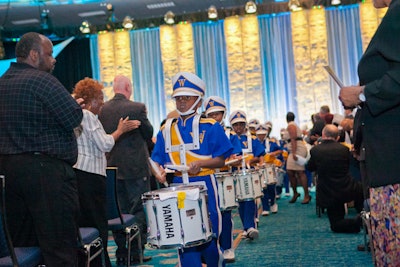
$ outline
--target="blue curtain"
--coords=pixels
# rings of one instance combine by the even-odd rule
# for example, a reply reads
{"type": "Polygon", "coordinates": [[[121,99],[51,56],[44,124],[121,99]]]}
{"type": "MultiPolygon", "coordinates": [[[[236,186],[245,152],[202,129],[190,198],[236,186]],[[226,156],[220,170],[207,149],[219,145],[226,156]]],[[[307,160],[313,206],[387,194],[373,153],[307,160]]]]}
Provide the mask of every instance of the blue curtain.
{"type": "Polygon", "coordinates": [[[165,105],[166,99],[163,82],[164,80],[159,37],[159,28],[153,29],[136,30],[130,32],[131,46],[132,72],[134,92],[134,96],[135,100],[146,104],[148,111],[148,117],[154,128],[155,134],[158,132],[161,121],[166,117],[166,107],[165,105]]]}
{"type": "Polygon", "coordinates": [[[259,26],[261,62],[264,93],[265,113],[265,119],[277,122],[279,126],[283,127],[286,123],[285,119],[287,111],[292,111],[297,115],[297,105],[295,100],[296,96],[296,81],[292,41],[291,20],[290,13],[281,13],[258,16],[259,26]]]}
{"type": "Polygon", "coordinates": [[[101,76],[100,73],[100,64],[98,48],[98,35],[96,34],[90,36],[90,45],[91,57],[92,73],[93,77],[92,78],[98,81],[100,81],[101,76]]]}
{"type": "Polygon", "coordinates": [[[193,31],[194,47],[195,55],[196,73],[206,82],[206,97],[211,96],[218,96],[224,99],[228,106],[227,114],[230,114],[229,105],[230,101],[228,71],[226,56],[226,47],[224,35],[224,25],[223,21],[210,22],[192,23],[193,31]]]}
{"type": "MultiPolygon", "coordinates": [[[[326,12],[328,44],[328,51],[329,63],[332,68],[345,85],[353,85],[358,84],[357,66],[362,54],[362,40],[360,26],[359,6],[358,4],[352,5],[326,8],[326,12]]],[[[342,111],[342,106],[338,99],[339,87],[331,79],[331,86],[332,108],[338,112],[342,111]]]]}

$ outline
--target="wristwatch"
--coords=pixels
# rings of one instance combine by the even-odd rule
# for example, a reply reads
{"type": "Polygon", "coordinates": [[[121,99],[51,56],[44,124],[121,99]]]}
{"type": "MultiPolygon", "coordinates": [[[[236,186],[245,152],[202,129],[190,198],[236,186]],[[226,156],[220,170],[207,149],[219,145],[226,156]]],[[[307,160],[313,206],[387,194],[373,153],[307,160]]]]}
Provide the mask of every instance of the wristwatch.
{"type": "Polygon", "coordinates": [[[361,102],[365,102],[366,100],[365,94],[364,93],[364,89],[362,89],[358,97],[361,102]]]}

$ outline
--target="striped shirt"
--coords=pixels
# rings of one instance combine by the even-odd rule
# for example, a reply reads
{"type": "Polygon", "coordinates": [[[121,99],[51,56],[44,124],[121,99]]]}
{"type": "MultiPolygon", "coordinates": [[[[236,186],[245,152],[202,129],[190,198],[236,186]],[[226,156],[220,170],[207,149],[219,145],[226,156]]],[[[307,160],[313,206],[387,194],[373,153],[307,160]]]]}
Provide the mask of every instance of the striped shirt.
{"type": "Polygon", "coordinates": [[[106,134],[102,125],[97,116],[85,109],[83,111],[83,119],[81,125],[75,129],[75,133],[78,145],[78,159],[74,167],[75,168],[87,172],[106,176],[106,171],[107,163],[105,153],[111,151],[115,143],[114,138],[110,135],[106,134]]]}

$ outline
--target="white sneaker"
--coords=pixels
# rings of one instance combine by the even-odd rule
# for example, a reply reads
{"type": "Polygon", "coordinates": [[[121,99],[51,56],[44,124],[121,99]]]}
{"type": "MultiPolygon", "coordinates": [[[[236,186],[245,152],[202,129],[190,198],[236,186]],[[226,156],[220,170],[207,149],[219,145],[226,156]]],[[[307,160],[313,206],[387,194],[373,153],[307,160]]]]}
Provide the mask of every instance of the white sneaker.
{"type": "Polygon", "coordinates": [[[289,197],[290,195],[290,193],[285,193],[285,196],[289,197]]]}
{"type": "Polygon", "coordinates": [[[269,211],[262,211],[262,216],[268,216],[269,215],[269,211]]]}
{"type": "Polygon", "coordinates": [[[272,213],[277,213],[278,211],[278,206],[276,202],[275,204],[270,207],[272,213]]]}
{"type": "Polygon", "coordinates": [[[234,262],[235,260],[235,253],[233,249],[228,249],[223,252],[223,256],[225,260],[225,261],[230,262],[234,262]]]}
{"type": "Polygon", "coordinates": [[[256,229],[252,227],[248,229],[247,232],[247,237],[251,239],[251,240],[256,239],[257,239],[259,235],[259,231],[256,229]]]}
{"type": "Polygon", "coordinates": [[[247,231],[244,230],[241,235],[242,237],[243,238],[247,238],[247,231]]]}

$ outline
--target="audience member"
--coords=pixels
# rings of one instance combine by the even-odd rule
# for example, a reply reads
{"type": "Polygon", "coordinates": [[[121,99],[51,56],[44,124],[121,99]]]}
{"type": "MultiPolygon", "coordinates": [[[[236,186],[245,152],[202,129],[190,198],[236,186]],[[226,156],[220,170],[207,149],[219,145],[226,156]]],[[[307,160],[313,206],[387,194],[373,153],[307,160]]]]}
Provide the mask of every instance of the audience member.
{"type": "Polygon", "coordinates": [[[400,112],[400,55],[398,45],[400,41],[400,0],[373,0],[373,4],[377,8],[389,7],[364,54],[361,58],[358,66],[359,86],[342,87],[339,95],[343,105],[351,107],[360,106],[355,117],[354,135],[355,139],[354,144],[355,151],[359,153],[363,181],[370,189],[370,214],[372,229],[372,236],[375,258],[375,265],[380,266],[400,266],[400,249],[399,240],[400,226],[399,222],[400,218],[399,200],[400,196],[400,165],[396,156],[400,150],[400,142],[398,138],[400,130],[399,118],[400,112]]]}
{"type": "Polygon", "coordinates": [[[339,129],[335,126],[331,124],[325,126],[322,132],[322,139],[321,143],[313,147],[310,151],[311,157],[306,166],[310,171],[316,171],[318,176],[317,187],[317,205],[322,208],[327,208],[327,212],[332,232],[349,233],[356,233],[360,231],[361,223],[360,215],[354,218],[345,218],[345,211],[344,204],[353,201],[358,212],[362,211],[363,203],[363,197],[362,186],[360,182],[356,182],[351,176],[349,172],[351,153],[347,147],[337,142],[339,137],[339,129]]]}
{"type": "MultiPolygon", "coordinates": [[[[117,129],[112,134],[107,135],[97,117],[103,105],[103,85],[96,81],[90,78],[86,78],[76,83],[73,93],[75,98],[83,98],[85,105],[83,111],[83,119],[81,125],[75,129],[75,133],[78,145],[78,159],[74,166],[77,179],[78,191],[80,207],[79,227],[94,227],[98,229],[103,243],[104,250],[107,251],[108,236],[106,190],[106,171],[107,163],[105,153],[110,151],[119,137],[130,130],[137,129],[140,125],[140,121],[120,118],[117,129]]],[[[107,267],[112,265],[107,253],[105,253],[105,262],[107,267]]],[[[101,261],[91,262],[91,266],[103,266],[101,261]]]]}
{"type": "MultiPolygon", "coordinates": [[[[153,134],[153,128],[148,119],[146,106],[142,103],[130,101],[132,90],[132,85],[130,80],[125,76],[119,75],[114,78],[113,88],[115,95],[112,99],[105,103],[99,115],[99,119],[103,125],[106,133],[111,134],[117,129],[120,118],[124,118],[129,117],[130,120],[135,120],[140,121],[139,128],[126,133],[117,140],[107,159],[108,166],[118,167],[117,192],[118,198],[122,213],[128,213],[135,215],[135,219],[141,231],[142,243],[142,249],[147,241],[147,227],[146,218],[142,204],[141,195],[146,192],[150,191],[150,171],[148,163],[149,154],[146,140],[151,139],[153,134]]],[[[124,231],[113,232],[115,241],[118,247],[116,253],[117,260],[120,265],[127,261],[127,251],[124,231]]],[[[131,264],[139,262],[139,249],[136,242],[132,242],[133,246],[131,253],[131,264]]],[[[150,257],[143,257],[144,261],[150,260],[150,257]]]]}
{"type": "MultiPolygon", "coordinates": [[[[309,144],[314,145],[322,135],[322,130],[326,123],[326,121],[325,117],[329,114],[330,114],[330,110],[328,106],[324,105],[320,107],[320,109],[319,113],[314,116],[315,120],[312,129],[310,130],[308,140],[309,144]]],[[[328,116],[328,121],[330,118],[330,116],[328,116]]]]}
{"type": "Polygon", "coordinates": [[[201,106],[206,84],[197,75],[186,72],[179,72],[173,78],[173,92],[172,96],[175,100],[177,110],[180,115],[177,119],[168,119],[165,124],[158,133],[156,143],[152,155],[152,160],[158,164],[160,173],[155,177],[163,184],[166,179],[166,175],[163,165],[173,162],[178,165],[183,165],[189,168],[187,172],[175,173],[174,183],[186,183],[185,180],[188,179],[189,183],[196,182],[204,182],[207,188],[208,200],[208,207],[212,228],[214,235],[213,239],[209,242],[192,247],[185,247],[179,250],[180,266],[186,267],[191,266],[201,266],[202,259],[203,257],[207,266],[222,266],[224,260],[219,246],[218,241],[221,225],[221,216],[218,204],[217,186],[214,175],[214,168],[219,168],[225,166],[225,159],[229,157],[232,153],[232,146],[227,138],[221,125],[214,120],[200,117],[196,110],[201,106]],[[180,156],[181,151],[172,149],[181,145],[185,147],[184,156],[180,156]],[[186,149],[195,144],[199,144],[200,148],[187,150],[186,149]],[[198,130],[198,135],[192,132],[197,128],[198,130]],[[169,150],[172,152],[165,152],[169,150]]]}
{"type": "Polygon", "coordinates": [[[304,196],[302,204],[308,204],[311,200],[308,189],[307,177],[305,171],[304,163],[298,162],[299,156],[305,159],[308,152],[305,143],[302,138],[300,129],[294,121],[295,117],[294,113],[288,111],[286,118],[288,123],[287,130],[289,135],[288,144],[288,148],[289,154],[286,167],[289,178],[290,183],[293,191],[293,196],[289,203],[295,203],[297,199],[300,195],[297,191],[297,178],[299,178],[304,191],[304,196]]]}
{"type": "Polygon", "coordinates": [[[78,154],[77,145],[73,130],[81,123],[82,118],[81,99],[76,101],[56,78],[50,74],[54,68],[56,61],[53,57],[53,45],[47,37],[37,33],[31,32],[23,35],[17,44],[15,51],[17,59],[0,79],[0,104],[1,108],[0,117],[0,173],[5,174],[7,191],[6,202],[8,225],[14,246],[19,247],[40,246],[45,266],[63,266],[67,267],[76,266],[78,229],[77,220],[79,206],[76,179],[72,166],[76,162],[78,154]]]}

